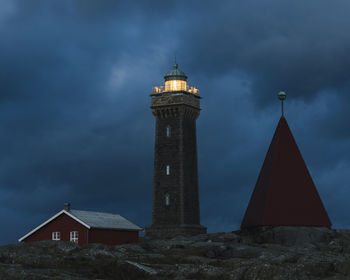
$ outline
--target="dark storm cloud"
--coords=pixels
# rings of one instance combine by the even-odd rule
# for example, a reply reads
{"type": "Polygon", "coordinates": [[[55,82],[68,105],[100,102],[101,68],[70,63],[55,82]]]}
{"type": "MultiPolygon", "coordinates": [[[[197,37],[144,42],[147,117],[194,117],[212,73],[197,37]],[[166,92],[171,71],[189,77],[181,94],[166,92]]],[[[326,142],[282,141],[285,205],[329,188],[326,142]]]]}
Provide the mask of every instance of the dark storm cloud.
{"type": "Polygon", "coordinates": [[[271,99],[266,97],[283,89],[297,97],[309,100],[325,89],[339,89],[349,82],[350,59],[348,55],[350,48],[350,36],[346,29],[350,24],[350,19],[347,12],[350,7],[349,1],[339,1],[335,4],[327,1],[287,2],[271,0],[267,1],[260,1],[250,0],[239,4],[235,1],[215,3],[210,9],[205,5],[199,6],[199,12],[190,26],[186,26],[186,35],[183,40],[190,43],[185,55],[200,63],[195,65],[195,71],[201,74],[207,74],[219,76],[231,70],[243,71],[251,75],[254,81],[252,90],[257,93],[256,99],[260,105],[266,105],[271,99]]]}
{"type": "MultiPolygon", "coordinates": [[[[141,92],[132,82],[130,73],[124,73],[128,66],[137,76],[143,71],[139,64],[130,68],[125,61],[132,63],[138,62],[128,57],[136,51],[142,55],[143,51],[137,47],[138,41],[147,36],[146,32],[139,33],[139,27],[123,21],[104,23],[95,20],[90,25],[90,19],[86,17],[83,5],[76,5],[70,1],[62,2],[51,5],[45,1],[21,2],[13,8],[14,12],[0,27],[2,36],[0,55],[2,63],[0,70],[2,128],[1,189],[3,206],[12,209],[23,210],[17,219],[26,212],[30,215],[43,212],[61,207],[62,202],[68,200],[79,205],[91,204],[95,207],[104,206],[106,210],[113,204],[120,204],[130,201],[131,197],[127,195],[132,188],[139,187],[140,181],[133,181],[131,173],[137,172],[140,176],[151,173],[151,165],[138,165],[145,157],[143,145],[148,142],[143,140],[141,146],[132,132],[145,134],[150,133],[142,121],[145,112],[139,108],[148,107],[142,104],[133,104],[135,93],[141,92]],[[112,202],[105,201],[106,196],[110,197],[112,202]],[[138,160],[132,156],[136,152],[138,160]],[[141,119],[135,118],[137,114],[141,119]]],[[[102,7],[99,13],[103,13],[106,9],[102,7]]],[[[147,112],[147,118],[151,119],[147,112]]],[[[29,222],[30,227],[34,224],[29,222]]]]}
{"type": "MultiPolygon", "coordinates": [[[[348,54],[350,49],[350,37],[347,31],[350,21],[347,12],[350,4],[344,0],[336,4],[324,1],[293,2],[288,3],[279,1],[246,1],[240,4],[231,1],[220,4],[199,6],[199,12],[191,23],[183,28],[185,35],[179,45],[192,42],[184,51],[192,73],[205,77],[208,96],[211,109],[217,104],[216,113],[221,109],[226,110],[212,120],[205,119],[204,123],[217,122],[217,134],[223,153],[211,169],[220,182],[212,180],[211,185],[218,185],[228,193],[235,192],[240,199],[248,200],[251,191],[242,191],[249,186],[253,186],[273,132],[271,119],[259,115],[259,111],[271,112],[272,107],[276,109],[274,95],[281,90],[287,91],[287,117],[290,121],[292,129],[322,195],[330,192],[337,193],[343,192],[348,187],[348,177],[338,171],[339,163],[345,170],[349,170],[349,125],[346,120],[350,117],[348,109],[349,76],[350,62],[348,54]],[[221,77],[231,75],[232,79],[243,74],[249,78],[242,78],[242,84],[249,80],[247,90],[221,77]],[[247,98],[254,107],[242,103],[242,100],[231,100],[231,95],[238,95],[242,98],[247,98]],[[332,172],[339,173],[340,178],[333,182],[324,178],[332,172]],[[251,110],[257,111],[253,118],[247,118],[251,110]],[[252,137],[254,141],[243,140],[241,136],[252,137]],[[214,81],[222,81],[223,86],[214,85],[214,81]],[[253,125],[257,121],[264,129],[253,125]],[[237,128],[239,122],[244,125],[237,128]],[[239,95],[246,90],[246,95],[239,95]],[[232,106],[229,110],[227,103],[232,106]]],[[[347,208],[347,201],[334,194],[333,201],[324,201],[336,226],[340,225],[337,214],[347,208]]],[[[245,211],[243,205],[239,212],[245,211]]]]}
{"type": "Polygon", "coordinates": [[[347,14],[350,4],[346,1],[337,1],[337,5],[326,1],[316,1],[285,3],[278,1],[177,1],[141,1],[133,2],[105,0],[16,1],[0,0],[0,155],[0,200],[2,207],[0,222],[8,225],[7,232],[2,232],[0,243],[12,242],[61,208],[64,201],[71,201],[74,208],[99,211],[118,212],[142,226],[148,225],[151,221],[154,120],[149,109],[150,104],[149,95],[152,85],[161,84],[165,72],[170,68],[176,52],[180,66],[189,76],[189,83],[197,86],[201,89],[203,110],[198,121],[198,149],[202,223],[212,231],[229,231],[238,227],[279,117],[279,105],[274,94],[282,89],[287,91],[287,118],[320,192],[336,226],[350,226],[343,213],[347,212],[349,156],[348,98],[350,63],[349,56],[350,40],[347,28],[350,23],[347,14]],[[13,221],[25,221],[20,225],[13,221]]]}

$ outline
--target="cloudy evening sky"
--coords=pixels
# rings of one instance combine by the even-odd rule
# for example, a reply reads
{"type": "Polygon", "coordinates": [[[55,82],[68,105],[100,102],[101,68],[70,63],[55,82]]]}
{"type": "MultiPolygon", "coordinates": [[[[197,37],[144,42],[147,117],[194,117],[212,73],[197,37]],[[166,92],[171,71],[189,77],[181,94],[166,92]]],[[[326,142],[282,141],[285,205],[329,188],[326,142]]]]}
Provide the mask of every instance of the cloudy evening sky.
{"type": "Polygon", "coordinates": [[[210,232],[238,230],[280,115],[280,105],[276,95],[281,89],[287,92],[286,117],[335,228],[350,228],[350,123],[350,15],[350,2],[346,0],[328,1],[324,0],[294,1],[269,0],[173,1],[59,0],[0,0],[0,244],[12,243],[63,208],[63,202],[71,202],[73,209],[119,213],[144,228],[151,223],[154,133],[155,125],[149,106],[152,86],[162,84],[164,74],[172,68],[175,52],[179,66],[189,77],[189,84],[200,88],[202,111],[197,123],[201,221],[210,232]]]}

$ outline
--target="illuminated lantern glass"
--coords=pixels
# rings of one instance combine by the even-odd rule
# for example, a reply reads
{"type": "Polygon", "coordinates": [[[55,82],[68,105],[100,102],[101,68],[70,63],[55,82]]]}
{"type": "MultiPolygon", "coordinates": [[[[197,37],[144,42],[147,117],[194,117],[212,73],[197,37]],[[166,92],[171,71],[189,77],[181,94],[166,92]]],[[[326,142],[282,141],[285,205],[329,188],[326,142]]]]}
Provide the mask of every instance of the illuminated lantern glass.
{"type": "Polygon", "coordinates": [[[198,88],[192,86],[188,86],[187,81],[187,77],[184,72],[179,69],[178,68],[178,64],[174,64],[173,69],[168,72],[167,73],[164,77],[165,81],[164,85],[157,86],[153,86],[152,91],[153,94],[158,94],[174,92],[184,92],[188,93],[197,94],[199,95],[199,91],[198,88]]]}
{"type": "Polygon", "coordinates": [[[187,81],[187,77],[184,73],[184,72],[179,69],[178,68],[178,64],[175,64],[172,70],[167,73],[164,77],[165,81],[164,90],[165,92],[178,91],[186,91],[188,90],[187,81]]]}
{"type": "Polygon", "coordinates": [[[165,91],[186,91],[187,89],[187,82],[182,80],[170,80],[165,82],[165,91]]]}

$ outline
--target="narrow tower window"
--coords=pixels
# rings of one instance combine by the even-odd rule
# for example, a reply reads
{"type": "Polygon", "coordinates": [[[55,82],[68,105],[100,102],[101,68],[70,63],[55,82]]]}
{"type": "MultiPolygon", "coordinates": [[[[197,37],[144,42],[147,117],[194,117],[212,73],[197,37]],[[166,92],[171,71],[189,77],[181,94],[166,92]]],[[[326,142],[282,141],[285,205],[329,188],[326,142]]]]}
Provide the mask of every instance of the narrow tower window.
{"type": "Polygon", "coordinates": [[[170,137],[170,134],[171,130],[170,126],[167,126],[166,129],[166,136],[169,137],[170,137]]]}
{"type": "Polygon", "coordinates": [[[165,205],[168,206],[169,206],[170,202],[169,194],[166,194],[165,197],[165,205]]]}
{"type": "Polygon", "coordinates": [[[170,165],[167,165],[166,168],[166,175],[170,175],[170,165]]]}

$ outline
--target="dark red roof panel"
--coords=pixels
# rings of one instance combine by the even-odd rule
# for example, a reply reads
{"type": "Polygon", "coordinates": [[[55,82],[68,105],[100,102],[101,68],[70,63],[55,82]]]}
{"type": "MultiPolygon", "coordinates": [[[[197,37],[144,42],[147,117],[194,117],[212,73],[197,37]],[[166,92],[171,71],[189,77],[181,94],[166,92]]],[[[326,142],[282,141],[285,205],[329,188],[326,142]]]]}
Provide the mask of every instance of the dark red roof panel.
{"type": "Polygon", "coordinates": [[[281,117],[272,140],[261,170],[247,209],[240,228],[246,228],[260,226],[318,226],[331,227],[331,222],[300,152],[285,118],[281,117]]]}

